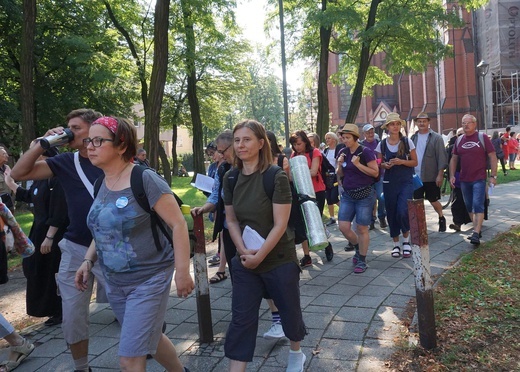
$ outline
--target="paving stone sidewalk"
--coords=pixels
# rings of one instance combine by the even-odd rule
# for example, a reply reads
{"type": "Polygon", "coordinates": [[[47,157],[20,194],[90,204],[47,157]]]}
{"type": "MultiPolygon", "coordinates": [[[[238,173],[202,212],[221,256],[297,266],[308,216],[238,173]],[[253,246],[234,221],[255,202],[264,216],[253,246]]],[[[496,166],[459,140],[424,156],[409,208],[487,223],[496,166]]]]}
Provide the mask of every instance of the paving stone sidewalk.
{"type": "MultiPolygon", "coordinates": [[[[391,242],[387,229],[380,230],[376,222],[376,229],[370,232],[371,239],[368,260],[369,269],[364,274],[354,274],[351,259],[353,253],[344,251],[346,242],[336,227],[330,228],[335,255],[333,261],[327,263],[323,252],[312,253],[313,267],[304,269],[301,278],[301,303],[309,333],[301,345],[307,357],[305,371],[380,371],[385,369],[384,362],[395,350],[394,339],[401,331],[399,319],[409,301],[415,294],[412,259],[395,259],[390,256],[391,242]]],[[[183,362],[192,371],[227,371],[228,361],[224,356],[223,341],[231,316],[231,284],[229,279],[210,287],[213,328],[216,341],[210,344],[199,344],[195,295],[185,299],[177,298],[173,287],[166,316],[167,334],[174,343],[183,362]]],[[[59,326],[49,327],[37,325],[23,331],[37,346],[32,355],[16,370],[20,372],[47,371],[73,371],[73,365],[59,326]]],[[[117,353],[120,328],[108,306],[92,303],[91,310],[90,366],[95,371],[119,370],[117,353]]],[[[463,228],[467,230],[457,233],[450,230],[444,233],[437,232],[437,216],[427,201],[425,206],[428,228],[432,275],[438,276],[447,270],[464,254],[474,250],[466,238],[470,225],[463,228]]],[[[514,226],[520,215],[519,181],[497,186],[491,198],[489,220],[484,222],[483,241],[491,240],[496,234],[514,226]]],[[[254,360],[248,366],[248,371],[285,371],[289,340],[266,340],[261,337],[271,324],[268,307],[263,302],[254,360]]],[[[153,360],[148,360],[147,371],[163,371],[162,367],[153,360]]],[[[448,224],[452,222],[450,210],[445,210],[448,224]]],[[[7,349],[1,351],[0,360],[6,359],[7,349]]],[[[213,275],[217,268],[209,268],[209,276],[213,275]]]]}

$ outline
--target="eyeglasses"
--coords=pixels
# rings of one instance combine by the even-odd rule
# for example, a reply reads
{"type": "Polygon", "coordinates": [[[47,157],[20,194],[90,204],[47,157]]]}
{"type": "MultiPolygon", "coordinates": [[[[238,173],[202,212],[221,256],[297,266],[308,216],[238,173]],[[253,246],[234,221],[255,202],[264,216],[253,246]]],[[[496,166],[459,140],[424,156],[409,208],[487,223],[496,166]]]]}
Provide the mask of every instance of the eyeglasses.
{"type": "Polygon", "coordinates": [[[101,146],[103,143],[104,142],[108,141],[109,142],[114,142],[114,140],[112,139],[97,137],[93,137],[95,138],[87,138],[83,139],[83,143],[85,147],[92,143],[93,147],[97,148],[101,146]]]}
{"type": "Polygon", "coordinates": [[[216,150],[219,154],[224,155],[224,154],[231,146],[231,144],[229,145],[223,150],[218,150],[218,149],[216,150]]]}

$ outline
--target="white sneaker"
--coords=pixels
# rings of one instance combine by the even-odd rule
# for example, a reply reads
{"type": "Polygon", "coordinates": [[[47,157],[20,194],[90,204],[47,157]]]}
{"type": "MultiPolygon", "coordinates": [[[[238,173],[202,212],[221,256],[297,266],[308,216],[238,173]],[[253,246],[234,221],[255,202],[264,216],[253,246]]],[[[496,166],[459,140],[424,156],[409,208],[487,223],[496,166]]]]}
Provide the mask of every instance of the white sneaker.
{"type": "Polygon", "coordinates": [[[267,332],[262,335],[266,339],[279,339],[285,337],[285,335],[282,326],[280,322],[276,322],[272,324],[270,328],[267,332]]]}
{"type": "Polygon", "coordinates": [[[306,360],[306,355],[302,352],[298,352],[294,353],[290,352],[289,354],[288,363],[286,370],[286,372],[303,372],[304,368],[304,364],[306,360]]]}

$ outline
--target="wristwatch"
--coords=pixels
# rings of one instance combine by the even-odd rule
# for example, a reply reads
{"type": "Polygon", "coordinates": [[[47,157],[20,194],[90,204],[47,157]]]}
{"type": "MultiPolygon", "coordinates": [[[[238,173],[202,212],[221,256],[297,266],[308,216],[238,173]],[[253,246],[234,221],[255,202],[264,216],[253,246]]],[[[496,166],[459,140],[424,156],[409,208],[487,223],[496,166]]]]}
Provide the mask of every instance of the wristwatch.
{"type": "Polygon", "coordinates": [[[497,176],[490,175],[492,176],[489,177],[496,179],[497,179],[497,176]]]}

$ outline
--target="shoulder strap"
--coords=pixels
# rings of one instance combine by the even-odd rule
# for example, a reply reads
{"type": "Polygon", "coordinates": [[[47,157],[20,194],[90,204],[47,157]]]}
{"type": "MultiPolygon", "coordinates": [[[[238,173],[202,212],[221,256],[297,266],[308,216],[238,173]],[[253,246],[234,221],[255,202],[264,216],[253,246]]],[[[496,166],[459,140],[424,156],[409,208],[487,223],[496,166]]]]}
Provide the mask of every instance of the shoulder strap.
{"type": "Polygon", "coordinates": [[[85,174],[81,166],[79,159],[79,151],[74,152],[74,162],[76,170],[77,173],[84,185],[86,189],[92,197],[93,198],[95,198],[94,192],[94,188],[92,184],[88,179],[85,174]]]}
{"type": "Polygon", "coordinates": [[[385,138],[381,140],[380,148],[382,157],[382,160],[385,161],[386,155],[386,138],[385,138]]]}
{"type": "Polygon", "coordinates": [[[409,139],[405,136],[404,135],[401,139],[403,142],[404,147],[405,151],[405,153],[407,156],[410,152],[410,148],[408,140],[409,139]]]}
{"type": "Polygon", "coordinates": [[[481,143],[484,150],[485,151],[486,151],[486,147],[484,138],[484,134],[482,132],[478,132],[478,136],[480,143],[481,143]]]}
{"type": "Polygon", "coordinates": [[[158,251],[162,250],[162,246],[160,243],[157,228],[158,226],[173,248],[172,237],[167,230],[160,218],[155,211],[151,210],[147,196],[143,184],[143,173],[147,168],[139,165],[135,165],[132,170],[130,182],[133,195],[137,202],[143,210],[150,214],[151,228],[154,241],[156,248],[158,251]]]}
{"type": "Polygon", "coordinates": [[[105,177],[105,175],[103,172],[95,181],[93,187],[93,198],[95,199],[96,197],[99,192],[100,187],[105,177]]]}
{"type": "Polygon", "coordinates": [[[274,187],[276,174],[278,174],[278,172],[282,171],[282,168],[278,166],[272,165],[264,172],[263,177],[263,182],[264,190],[271,201],[274,194],[274,187]]]}
{"type": "Polygon", "coordinates": [[[236,185],[239,173],[239,169],[235,167],[236,168],[232,168],[227,174],[228,184],[230,188],[231,192],[233,192],[236,185]]]}

